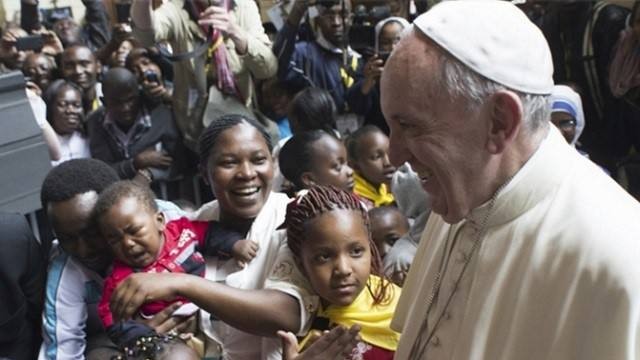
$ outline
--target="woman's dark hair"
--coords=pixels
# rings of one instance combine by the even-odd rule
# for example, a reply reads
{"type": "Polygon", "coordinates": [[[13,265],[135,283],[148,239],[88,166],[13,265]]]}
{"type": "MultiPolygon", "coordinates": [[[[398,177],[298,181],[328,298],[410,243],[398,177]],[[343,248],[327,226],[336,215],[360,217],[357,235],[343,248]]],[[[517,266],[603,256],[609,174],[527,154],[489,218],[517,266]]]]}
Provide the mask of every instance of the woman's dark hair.
{"type": "Polygon", "coordinates": [[[46,105],[46,117],[49,123],[53,124],[53,111],[55,108],[55,101],[59,93],[64,89],[69,88],[75,90],[80,94],[80,98],[82,98],[83,90],[79,86],[74,83],[64,79],[57,79],[51,83],[43,94],[42,97],[46,105]]]}
{"type": "Polygon", "coordinates": [[[324,130],[331,133],[335,128],[335,121],[337,110],[335,103],[328,91],[320,88],[306,88],[300,92],[293,98],[288,115],[290,121],[295,122],[299,126],[301,131],[315,130],[317,129],[324,130]]]}
{"type": "Polygon", "coordinates": [[[302,174],[311,170],[313,154],[312,151],[312,145],[325,136],[335,137],[334,133],[328,133],[323,130],[312,130],[293,135],[283,146],[279,153],[278,160],[280,170],[284,177],[295,185],[298,190],[306,188],[302,181],[302,174]]]}
{"type": "Polygon", "coordinates": [[[305,232],[307,223],[320,215],[333,210],[349,210],[357,212],[361,215],[367,231],[371,255],[371,272],[381,278],[380,285],[375,289],[371,289],[371,284],[367,282],[367,288],[373,297],[375,305],[388,301],[387,291],[389,284],[382,271],[382,261],[377,248],[370,233],[369,219],[367,211],[363,206],[357,196],[346,191],[333,186],[312,186],[306,194],[300,196],[292,201],[287,208],[285,220],[288,247],[297,259],[301,259],[301,250],[303,241],[307,239],[305,232]]]}
{"type": "Polygon", "coordinates": [[[386,136],[382,130],[374,125],[369,124],[360,128],[350,135],[346,140],[346,146],[349,159],[354,162],[358,161],[357,154],[359,141],[366,135],[377,132],[382,134],[386,136]]]}
{"type": "Polygon", "coordinates": [[[263,137],[270,152],[273,150],[270,136],[261,124],[254,120],[238,114],[227,114],[215,120],[204,130],[199,139],[198,145],[199,159],[199,164],[202,172],[207,170],[207,163],[211,155],[212,150],[217,142],[220,134],[226,130],[235,126],[241,123],[245,123],[257,129],[263,137]]]}

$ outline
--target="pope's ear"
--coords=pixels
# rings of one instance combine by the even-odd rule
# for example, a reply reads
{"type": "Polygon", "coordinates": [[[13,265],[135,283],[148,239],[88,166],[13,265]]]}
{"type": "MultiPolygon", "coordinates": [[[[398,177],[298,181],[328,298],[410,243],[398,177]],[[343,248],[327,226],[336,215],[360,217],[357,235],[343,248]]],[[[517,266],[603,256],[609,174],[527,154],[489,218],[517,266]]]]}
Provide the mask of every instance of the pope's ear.
{"type": "Polygon", "coordinates": [[[508,145],[513,142],[516,137],[523,126],[524,121],[523,116],[523,107],[519,96],[511,91],[505,90],[500,90],[492,95],[489,102],[490,110],[490,115],[487,138],[487,148],[490,153],[495,154],[503,152],[508,145]]]}

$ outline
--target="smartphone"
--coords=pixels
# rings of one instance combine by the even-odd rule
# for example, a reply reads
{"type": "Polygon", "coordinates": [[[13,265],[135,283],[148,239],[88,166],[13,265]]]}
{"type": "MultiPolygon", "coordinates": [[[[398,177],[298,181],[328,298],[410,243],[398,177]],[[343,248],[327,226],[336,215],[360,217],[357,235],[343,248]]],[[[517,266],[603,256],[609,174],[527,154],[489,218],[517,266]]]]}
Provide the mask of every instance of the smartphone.
{"type": "Polygon", "coordinates": [[[116,6],[116,18],[118,23],[128,23],[130,20],[130,9],[132,4],[130,2],[128,3],[117,3],[116,6]]]}
{"type": "Polygon", "coordinates": [[[16,38],[16,49],[19,51],[24,51],[33,50],[38,51],[43,48],[44,42],[41,34],[36,35],[31,35],[23,37],[16,38]]]}
{"type": "Polygon", "coordinates": [[[158,83],[160,82],[157,74],[151,70],[146,70],[143,74],[145,80],[149,82],[153,82],[158,83]]]}
{"type": "Polygon", "coordinates": [[[378,56],[382,61],[383,59],[383,63],[387,63],[386,62],[389,57],[391,53],[389,52],[380,52],[378,55],[378,56]]]}

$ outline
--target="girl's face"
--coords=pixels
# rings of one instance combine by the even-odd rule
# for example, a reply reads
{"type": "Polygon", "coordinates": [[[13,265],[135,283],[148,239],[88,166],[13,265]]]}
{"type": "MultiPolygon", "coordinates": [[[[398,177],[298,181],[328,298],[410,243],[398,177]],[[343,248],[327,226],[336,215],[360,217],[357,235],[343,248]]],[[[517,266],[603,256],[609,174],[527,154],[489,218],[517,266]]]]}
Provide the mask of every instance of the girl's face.
{"type": "Polygon", "coordinates": [[[301,267],[308,278],[315,292],[321,297],[324,305],[346,306],[351,304],[365,287],[371,271],[371,252],[369,244],[369,232],[359,211],[347,210],[333,210],[324,213],[308,221],[305,226],[305,238],[301,246],[301,267]]]}
{"type": "Polygon", "coordinates": [[[396,168],[391,163],[389,159],[389,140],[386,135],[378,131],[374,131],[363,135],[359,140],[356,148],[357,158],[354,164],[354,168],[362,176],[375,186],[378,187],[383,183],[389,185],[396,168]]]}
{"type": "Polygon", "coordinates": [[[378,52],[387,54],[392,51],[396,43],[400,40],[400,36],[403,29],[401,25],[398,22],[392,21],[384,25],[380,32],[379,39],[379,47],[378,52]]]}
{"type": "Polygon", "coordinates": [[[68,86],[65,86],[58,92],[53,105],[52,118],[52,126],[56,132],[61,135],[68,135],[80,129],[83,120],[84,114],[81,95],[78,90],[68,86]]]}
{"type": "Polygon", "coordinates": [[[152,264],[160,254],[164,241],[163,233],[164,229],[164,215],[160,212],[155,212],[148,208],[135,197],[123,197],[112,206],[100,219],[99,223],[100,231],[110,247],[115,257],[122,262],[133,268],[143,268],[152,264]]]}
{"type": "Polygon", "coordinates": [[[272,157],[265,139],[257,129],[244,122],[223,131],[218,137],[217,141],[211,150],[207,167],[206,177],[216,198],[219,202],[221,211],[221,218],[252,219],[256,217],[267,200],[270,192],[274,172],[272,157]]]}
{"type": "Polygon", "coordinates": [[[314,184],[327,186],[332,185],[347,191],[352,192],[354,186],[353,171],[347,163],[347,153],[344,144],[330,135],[322,136],[322,137],[311,145],[312,157],[310,171],[303,174],[302,179],[306,186],[309,187],[314,184]]]}

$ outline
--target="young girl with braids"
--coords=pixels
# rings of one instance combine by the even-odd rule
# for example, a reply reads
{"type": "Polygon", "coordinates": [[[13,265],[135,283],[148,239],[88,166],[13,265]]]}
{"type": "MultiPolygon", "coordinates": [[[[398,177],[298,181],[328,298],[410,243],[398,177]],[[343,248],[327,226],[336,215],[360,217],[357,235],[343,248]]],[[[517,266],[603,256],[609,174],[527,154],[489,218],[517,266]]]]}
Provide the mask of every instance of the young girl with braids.
{"type": "Polygon", "coordinates": [[[401,290],[381,275],[381,260],[371,237],[367,212],[356,195],[334,187],[314,186],[291,202],[287,209],[285,224],[287,229],[288,245],[302,271],[321,300],[321,305],[309,335],[301,342],[301,348],[305,346],[308,339],[314,335],[314,330],[323,331],[337,325],[345,326],[360,325],[361,341],[351,354],[351,359],[392,359],[397,346],[400,334],[390,329],[390,324],[401,290]]]}

